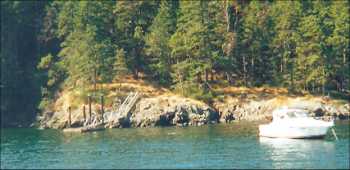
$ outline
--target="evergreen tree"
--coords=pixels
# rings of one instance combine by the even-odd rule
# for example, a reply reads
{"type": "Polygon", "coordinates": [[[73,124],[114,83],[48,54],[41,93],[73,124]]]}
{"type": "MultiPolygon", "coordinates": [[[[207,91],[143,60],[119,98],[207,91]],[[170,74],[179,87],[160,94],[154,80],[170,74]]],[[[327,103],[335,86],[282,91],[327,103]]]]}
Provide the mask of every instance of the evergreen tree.
{"type": "MultiPolygon", "coordinates": [[[[70,18],[60,17],[63,20],[58,23],[73,23],[72,29],[66,33],[66,27],[59,27],[58,32],[63,32],[59,35],[66,35],[65,40],[62,44],[62,49],[59,54],[62,58],[64,64],[68,73],[67,83],[72,83],[73,86],[80,85],[86,86],[93,83],[95,92],[97,88],[96,85],[98,81],[103,82],[108,82],[113,78],[108,75],[111,75],[112,70],[114,46],[112,45],[108,30],[105,30],[105,25],[110,21],[105,18],[106,16],[111,13],[112,9],[107,7],[111,4],[106,4],[102,2],[94,1],[80,1],[78,4],[74,2],[74,12],[70,18]],[[110,10],[99,10],[105,8],[110,10]]],[[[68,10],[62,10],[60,16],[65,16],[68,10]]],[[[71,5],[63,6],[64,7],[71,8],[71,5]]],[[[66,24],[62,25],[66,26],[66,24]]]]}
{"type": "MultiPolygon", "coordinates": [[[[173,67],[174,72],[173,76],[175,83],[181,84],[186,83],[190,84],[195,81],[199,86],[203,81],[202,75],[207,75],[209,69],[211,71],[214,65],[214,60],[218,58],[222,52],[221,45],[223,37],[217,27],[221,25],[216,21],[209,17],[213,16],[216,20],[217,13],[210,11],[208,7],[216,7],[214,9],[218,9],[220,5],[216,2],[200,1],[188,1],[180,3],[180,12],[177,24],[177,29],[170,40],[170,45],[172,49],[172,57],[175,63],[173,67]]],[[[207,76],[203,79],[207,82],[207,76]]],[[[197,87],[201,89],[201,86],[197,87]]]]}
{"type": "Polygon", "coordinates": [[[125,51],[122,49],[117,49],[115,59],[116,57],[115,62],[113,66],[114,68],[114,72],[116,76],[117,74],[117,77],[120,77],[127,74],[128,73],[128,69],[126,63],[125,55],[125,51]]]}
{"type": "MultiPolygon", "coordinates": [[[[330,56],[328,61],[331,65],[330,79],[334,80],[335,84],[335,89],[340,90],[344,92],[346,90],[350,90],[350,79],[349,56],[350,50],[349,52],[350,46],[349,48],[350,41],[349,37],[350,29],[350,24],[349,17],[350,19],[349,9],[350,5],[348,1],[333,1],[330,10],[330,18],[329,20],[333,22],[333,28],[331,35],[327,37],[327,42],[333,49],[329,55],[330,56]]],[[[330,83],[331,89],[333,83],[330,83]]]]}
{"type": "Polygon", "coordinates": [[[294,73],[296,49],[296,41],[298,34],[297,30],[300,17],[302,16],[302,7],[300,1],[276,1],[272,6],[271,13],[272,19],[273,17],[275,35],[272,42],[271,41],[271,46],[275,56],[274,59],[274,75],[276,82],[276,84],[280,84],[289,87],[290,89],[294,89],[294,73]]]}
{"type": "Polygon", "coordinates": [[[117,1],[114,13],[118,16],[116,20],[116,25],[118,41],[118,46],[124,49],[126,53],[127,57],[126,59],[128,67],[132,72],[135,78],[138,78],[138,72],[144,68],[144,58],[145,54],[143,53],[145,32],[151,24],[156,12],[158,5],[157,1],[151,1],[117,1]]]}
{"type": "Polygon", "coordinates": [[[207,36],[205,42],[207,45],[207,54],[210,61],[211,65],[205,72],[205,80],[208,81],[208,75],[210,71],[211,76],[211,80],[214,80],[214,75],[213,71],[220,72],[224,71],[228,64],[226,63],[228,59],[224,52],[224,47],[225,39],[228,33],[225,28],[226,22],[223,20],[225,13],[221,12],[225,9],[225,4],[221,1],[209,1],[207,7],[208,11],[205,11],[204,19],[204,23],[207,27],[207,36]]]}
{"type": "Polygon", "coordinates": [[[133,74],[137,79],[141,72],[153,81],[168,86],[172,86],[184,94],[205,100],[211,98],[211,83],[229,81],[231,85],[259,86],[268,85],[287,87],[298,90],[307,90],[319,93],[337,90],[348,96],[350,88],[349,47],[349,1],[251,1],[237,0],[215,1],[200,0],[178,1],[161,0],[139,1],[109,1],[1,1],[1,106],[2,122],[17,124],[34,118],[38,103],[40,109],[47,109],[62,88],[79,89],[93,85],[96,91],[98,83],[107,83],[126,74],[133,74]],[[28,101],[27,95],[34,96],[28,101]],[[42,95],[40,99],[40,86],[42,95]]]}
{"type": "Polygon", "coordinates": [[[243,29],[243,20],[245,16],[245,12],[250,12],[244,9],[249,5],[250,1],[236,0],[229,0],[224,3],[225,9],[225,13],[226,25],[227,34],[225,35],[225,39],[223,44],[224,58],[222,58],[221,63],[224,69],[226,80],[232,85],[238,85],[242,84],[241,80],[243,79],[244,84],[248,83],[247,82],[246,74],[247,72],[245,65],[242,65],[242,60],[245,56],[242,57],[240,50],[239,44],[241,44],[241,33],[243,29]]]}
{"type": "Polygon", "coordinates": [[[318,4],[316,1],[311,4],[306,4],[305,11],[304,9],[306,15],[302,17],[298,28],[299,38],[298,43],[296,48],[297,56],[297,75],[300,83],[304,89],[309,89],[315,92],[315,90],[324,92],[328,74],[327,65],[327,60],[328,56],[327,52],[328,48],[325,39],[327,33],[323,26],[326,15],[327,17],[328,10],[327,3],[320,0],[318,4]]]}
{"type": "Polygon", "coordinates": [[[269,2],[253,1],[244,9],[248,11],[244,12],[246,15],[242,21],[242,27],[238,33],[239,49],[240,56],[236,56],[240,62],[239,72],[241,72],[245,85],[259,85],[271,83],[272,77],[272,62],[270,44],[274,36],[272,30],[273,27],[271,19],[269,15],[269,2]]]}
{"type": "Polygon", "coordinates": [[[145,45],[145,50],[149,58],[149,65],[151,74],[154,74],[154,78],[159,80],[160,84],[168,84],[171,82],[170,77],[170,73],[169,73],[171,61],[170,54],[170,48],[168,43],[171,36],[175,31],[176,25],[176,15],[177,1],[173,1],[163,0],[160,5],[159,11],[152,24],[150,27],[149,33],[146,38],[145,45]]]}
{"type": "Polygon", "coordinates": [[[204,70],[208,63],[200,59],[200,58],[204,56],[204,51],[203,47],[204,39],[201,35],[205,33],[206,29],[203,24],[202,19],[202,1],[180,1],[180,11],[177,23],[177,30],[172,36],[169,43],[172,50],[172,58],[175,63],[172,67],[173,71],[174,70],[172,75],[174,81],[183,92],[185,86],[189,85],[192,86],[194,82],[200,83],[200,75],[204,70]]]}

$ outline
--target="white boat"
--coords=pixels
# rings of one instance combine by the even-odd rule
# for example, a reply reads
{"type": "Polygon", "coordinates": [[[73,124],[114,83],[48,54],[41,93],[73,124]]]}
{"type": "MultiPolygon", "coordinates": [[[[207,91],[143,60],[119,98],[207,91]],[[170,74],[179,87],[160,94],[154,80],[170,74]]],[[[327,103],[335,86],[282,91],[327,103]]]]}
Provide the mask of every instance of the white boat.
{"type": "Polygon", "coordinates": [[[334,122],[332,121],[328,122],[320,120],[317,120],[311,117],[308,117],[308,111],[300,109],[293,109],[283,108],[274,110],[272,114],[273,118],[271,124],[259,125],[259,136],[263,137],[278,138],[291,138],[295,139],[304,138],[323,138],[327,133],[328,129],[334,126],[334,122]]]}

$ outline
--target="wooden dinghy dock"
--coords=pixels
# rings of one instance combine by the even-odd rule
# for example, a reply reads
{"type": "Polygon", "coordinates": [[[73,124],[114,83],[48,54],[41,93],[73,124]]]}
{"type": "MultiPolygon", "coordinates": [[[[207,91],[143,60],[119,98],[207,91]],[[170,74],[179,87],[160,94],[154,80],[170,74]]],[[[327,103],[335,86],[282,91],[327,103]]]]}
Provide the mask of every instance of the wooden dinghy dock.
{"type": "MultiPolygon", "coordinates": [[[[105,130],[106,126],[104,125],[108,125],[112,122],[116,120],[119,116],[126,115],[136,103],[137,100],[140,96],[138,92],[134,93],[130,93],[119,107],[115,113],[109,118],[106,119],[108,120],[104,120],[104,100],[102,95],[101,98],[102,123],[97,117],[97,116],[92,117],[91,108],[91,96],[88,96],[89,117],[89,120],[86,120],[85,107],[86,106],[83,107],[84,125],[85,126],[79,127],[71,127],[71,107],[68,108],[68,123],[69,127],[64,129],[63,128],[63,132],[76,132],[81,133],[105,130]]],[[[113,126],[108,126],[111,127],[113,126]]]]}

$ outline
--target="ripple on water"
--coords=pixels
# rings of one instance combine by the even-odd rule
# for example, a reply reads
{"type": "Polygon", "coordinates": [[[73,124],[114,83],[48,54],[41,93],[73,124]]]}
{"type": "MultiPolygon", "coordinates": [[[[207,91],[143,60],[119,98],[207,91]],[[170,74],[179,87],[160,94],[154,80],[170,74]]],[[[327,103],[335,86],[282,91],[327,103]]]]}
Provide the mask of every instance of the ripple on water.
{"type": "Polygon", "coordinates": [[[226,125],[222,124],[211,126],[177,128],[179,127],[130,129],[113,129],[100,132],[83,134],[65,133],[55,130],[15,129],[3,129],[1,140],[1,168],[128,168],[253,168],[349,168],[349,122],[337,124],[336,129],[339,140],[335,141],[331,135],[327,136],[325,140],[281,140],[258,138],[257,124],[244,124],[236,123],[226,125]]]}

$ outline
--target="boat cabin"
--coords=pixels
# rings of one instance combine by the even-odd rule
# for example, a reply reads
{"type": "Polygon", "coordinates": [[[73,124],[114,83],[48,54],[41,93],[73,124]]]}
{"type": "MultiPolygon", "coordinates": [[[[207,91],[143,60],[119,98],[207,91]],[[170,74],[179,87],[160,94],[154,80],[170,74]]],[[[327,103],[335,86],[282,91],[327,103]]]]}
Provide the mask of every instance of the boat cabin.
{"type": "Polygon", "coordinates": [[[282,120],[287,119],[300,118],[304,118],[308,117],[308,112],[307,110],[299,109],[293,109],[284,108],[280,109],[276,109],[272,114],[273,118],[273,120],[282,120]]]}

